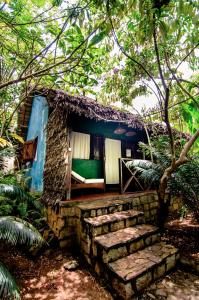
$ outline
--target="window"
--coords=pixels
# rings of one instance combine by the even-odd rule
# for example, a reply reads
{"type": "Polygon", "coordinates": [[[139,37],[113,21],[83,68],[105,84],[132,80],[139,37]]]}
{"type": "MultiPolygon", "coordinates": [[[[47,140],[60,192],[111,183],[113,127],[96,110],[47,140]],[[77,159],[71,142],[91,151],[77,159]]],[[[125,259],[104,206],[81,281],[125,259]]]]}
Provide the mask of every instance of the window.
{"type": "Polygon", "coordinates": [[[97,160],[103,160],[104,141],[104,137],[99,135],[91,135],[91,144],[90,155],[90,159],[97,160]]]}
{"type": "Polygon", "coordinates": [[[30,161],[34,160],[36,154],[37,146],[37,142],[38,138],[33,139],[35,140],[30,140],[25,142],[23,147],[22,158],[23,161],[30,161]]]}
{"type": "Polygon", "coordinates": [[[72,132],[71,143],[72,152],[72,156],[73,158],[84,159],[89,159],[90,155],[90,136],[91,135],[78,132],[72,132]]]}

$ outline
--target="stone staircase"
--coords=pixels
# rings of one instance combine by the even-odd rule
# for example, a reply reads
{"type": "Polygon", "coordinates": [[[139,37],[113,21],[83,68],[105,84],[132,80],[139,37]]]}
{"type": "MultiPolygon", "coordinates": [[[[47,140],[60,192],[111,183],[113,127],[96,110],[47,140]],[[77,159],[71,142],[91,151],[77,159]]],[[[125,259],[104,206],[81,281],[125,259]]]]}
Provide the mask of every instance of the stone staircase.
{"type": "Polygon", "coordinates": [[[162,276],[176,265],[176,262],[179,258],[178,250],[172,246],[160,241],[160,234],[156,226],[145,224],[145,221],[143,212],[132,210],[132,202],[117,200],[119,201],[104,201],[101,203],[82,204],[78,206],[79,211],[78,226],[78,241],[82,252],[87,261],[94,269],[97,274],[107,280],[108,283],[117,294],[117,299],[131,299],[131,297],[149,285],[153,281],[162,276]]]}

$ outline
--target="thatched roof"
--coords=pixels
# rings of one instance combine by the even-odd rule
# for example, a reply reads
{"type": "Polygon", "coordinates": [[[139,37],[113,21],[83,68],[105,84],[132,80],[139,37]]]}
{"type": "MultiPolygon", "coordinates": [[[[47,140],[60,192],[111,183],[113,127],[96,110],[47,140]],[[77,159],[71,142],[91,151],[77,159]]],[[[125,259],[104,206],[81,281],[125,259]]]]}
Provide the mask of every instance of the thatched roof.
{"type": "MultiPolygon", "coordinates": [[[[72,95],[60,90],[56,90],[47,88],[42,88],[34,91],[31,96],[26,101],[21,108],[19,112],[18,125],[19,130],[19,134],[25,138],[26,136],[31,109],[33,99],[35,95],[41,95],[46,97],[48,103],[50,108],[54,109],[58,107],[66,111],[74,112],[80,116],[85,116],[86,118],[93,119],[97,121],[114,122],[119,122],[128,126],[129,127],[142,130],[144,129],[144,123],[141,117],[137,114],[133,114],[129,112],[125,112],[118,109],[115,109],[110,106],[106,106],[90,98],[84,96],[72,95]]],[[[159,123],[154,123],[149,122],[145,123],[150,131],[155,129],[160,134],[166,134],[167,130],[165,126],[159,123]]]]}

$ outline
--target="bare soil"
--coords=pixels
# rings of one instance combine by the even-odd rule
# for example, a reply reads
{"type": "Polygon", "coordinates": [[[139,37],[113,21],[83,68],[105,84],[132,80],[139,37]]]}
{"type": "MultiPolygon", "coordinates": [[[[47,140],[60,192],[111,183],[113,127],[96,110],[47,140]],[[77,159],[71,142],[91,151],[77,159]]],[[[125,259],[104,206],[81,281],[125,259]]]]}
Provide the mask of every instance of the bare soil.
{"type": "Polygon", "coordinates": [[[90,272],[85,264],[80,261],[79,267],[73,271],[66,270],[64,267],[65,264],[73,260],[75,257],[68,253],[63,253],[59,250],[49,251],[33,260],[29,258],[20,251],[3,247],[5,249],[0,249],[1,259],[9,269],[13,276],[15,276],[17,282],[21,290],[21,296],[22,300],[34,299],[41,300],[112,300],[113,298],[105,288],[98,283],[95,278],[90,272]]]}
{"type": "Polygon", "coordinates": [[[182,220],[176,219],[171,220],[167,223],[165,227],[166,229],[163,239],[171,243],[177,247],[184,256],[191,256],[197,258],[195,259],[199,259],[199,224],[196,222],[191,214],[190,213],[187,217],[182,220]]]}
{"type": "MultiPolygon", "coordinates": [[[[22,300],[34,299],[41,300],[113,300],[113,298],[107,290],[105,285],[101,284],[90,271],[89,267],[82,261],[70,253],[55,249],[48,250],[43,254],[35,258],[31,258],[20,250],[0,244],[0,260],[5,263],[16,280],[20,287],[22,300]],[[77,269],[72,271],[66,270],[64,266],[68,262],[70,262],[75,259],[79,260],[79,265],[77,269]]],[[[134,298],[141,300],[161,299],[174,300],[199,300],[199,277],[181,270],[177,270],[169,275],[153,284],[141,295],[134,298]]],[[[167,223],[166,230],[163,239],[178,247],[183,255],[192,256],[199,260],[199,226],[194,222],[193,217],[189,216],[182,221],[177,220],[172,220],[167,223]]]]}

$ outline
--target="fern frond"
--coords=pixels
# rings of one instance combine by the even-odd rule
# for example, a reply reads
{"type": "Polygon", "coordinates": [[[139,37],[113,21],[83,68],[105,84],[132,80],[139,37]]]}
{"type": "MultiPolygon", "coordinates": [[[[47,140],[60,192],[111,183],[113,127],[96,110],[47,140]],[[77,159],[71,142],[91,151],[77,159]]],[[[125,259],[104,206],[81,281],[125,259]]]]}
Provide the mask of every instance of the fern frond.
{"type": "Polygon", "coordinates": [[[16,217],[7,216],[5,217],[0,217],[0,239],[4,240],[12,244],[12,245],[21,244],[25,244],[28,246],[36,245],[41,246],[44,242],[44,241],[42,237],[36,228],[29,223],[16,217]]]}
{"type": "Polygon", "coordinates": [[[20,298],[19,289],[14,279],[6,267],[0,262],[0,299],[12,299],[19,300],[20,298]]]}

